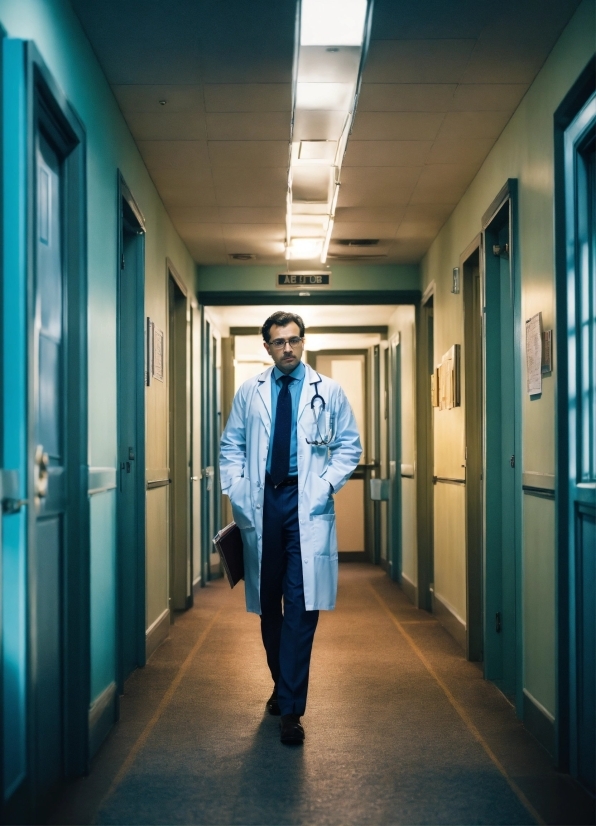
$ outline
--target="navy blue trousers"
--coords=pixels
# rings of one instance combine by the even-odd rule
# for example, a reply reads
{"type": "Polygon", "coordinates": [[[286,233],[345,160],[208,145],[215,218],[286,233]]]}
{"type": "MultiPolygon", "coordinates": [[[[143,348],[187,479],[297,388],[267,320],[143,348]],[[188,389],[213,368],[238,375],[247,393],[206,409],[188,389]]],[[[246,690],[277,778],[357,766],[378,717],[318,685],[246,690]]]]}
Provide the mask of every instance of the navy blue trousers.
{"type": "Polygon", "coordinates": [[[298,512],[298,485],[276,488],[267,480],[265,487],[263,523],[263,546],[261,568],[261,633],[271,674],[277,688],[281,714],[304,714],[307,696],[311,653],[319,612],[305,610],[298,512]]]}

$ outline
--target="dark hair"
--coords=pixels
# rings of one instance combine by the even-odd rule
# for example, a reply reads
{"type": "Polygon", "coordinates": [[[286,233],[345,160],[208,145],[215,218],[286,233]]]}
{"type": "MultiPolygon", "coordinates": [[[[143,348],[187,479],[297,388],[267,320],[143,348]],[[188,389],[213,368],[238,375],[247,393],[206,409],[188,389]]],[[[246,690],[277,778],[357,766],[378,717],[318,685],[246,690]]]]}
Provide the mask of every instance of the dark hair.
{"type": "Polygon", "coordinates": [[[273,325],[284,327],[293,322],[299,327],[301,337],[303,337],[305,333],[305,327],[302,318],[297,314],[281,311],[277,311],[270,316],[264,323],[261,329],[261,333],[264,341],[269,343],[270,339],[270,330],[273,325]]]}

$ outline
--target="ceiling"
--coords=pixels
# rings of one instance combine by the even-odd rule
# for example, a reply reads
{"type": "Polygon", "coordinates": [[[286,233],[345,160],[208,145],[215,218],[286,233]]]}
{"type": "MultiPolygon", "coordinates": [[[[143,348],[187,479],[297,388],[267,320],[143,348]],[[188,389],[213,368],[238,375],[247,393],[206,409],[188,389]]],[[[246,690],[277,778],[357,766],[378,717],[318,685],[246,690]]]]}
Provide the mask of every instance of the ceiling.
{"type": "MultiPolygon", "coordinates": [[[[291,90],[296,4],[271,0],[167,0],[71,0],[95,51],[166,208],[193,257],[200,264],[284,264],[285,213],[291,109],[291,90]],[[233,253],[257,256],[244,263],[229,259],[233,253]]],[[[525,93],[580,0],[375,0],[371,41],[355,120],[342,169],[342,183],[328,260],[363,260],[382,263],[415,263],[420,260],[468,186],[525,93]],[[379,239],[370,247],[340,245],[341,240],[379,239]]]]}

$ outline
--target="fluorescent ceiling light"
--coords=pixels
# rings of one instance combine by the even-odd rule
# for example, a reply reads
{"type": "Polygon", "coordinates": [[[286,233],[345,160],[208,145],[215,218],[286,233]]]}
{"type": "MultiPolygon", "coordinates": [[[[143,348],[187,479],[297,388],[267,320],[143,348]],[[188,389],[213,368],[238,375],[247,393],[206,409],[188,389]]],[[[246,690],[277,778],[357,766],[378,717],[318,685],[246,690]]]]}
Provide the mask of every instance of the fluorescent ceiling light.
{"type": "Polygon", "coordinates": [[[298,82],[296,92],[296,110],[313,110],[350,111],[354,101],[355,87],[353,83],[306,83],[298,82]]]}
{"type": "Polygon", "coordinates": [[[318,140],[313,141],[301,141],[299,145],[298,155],[298,159],[302,161],[315,161],[319,160],[324,161],[333,161],[334,159],[337,145],[337,141],[318,140]]]}
{"type": "Polygon", "coordinates": [[[323,238],[293,238],[287,250],[289,258],[304,260],[317,258],[321,255],[323,242],[323,238]]]}
{"type": "Polygon", "coordinates": [[[300,41],[301,45],[306,46],[328,45],[333,46],[358,46],[362,44],[367,6],[366,0],[302,0],[301,7],[301,18],[300,41]]]}

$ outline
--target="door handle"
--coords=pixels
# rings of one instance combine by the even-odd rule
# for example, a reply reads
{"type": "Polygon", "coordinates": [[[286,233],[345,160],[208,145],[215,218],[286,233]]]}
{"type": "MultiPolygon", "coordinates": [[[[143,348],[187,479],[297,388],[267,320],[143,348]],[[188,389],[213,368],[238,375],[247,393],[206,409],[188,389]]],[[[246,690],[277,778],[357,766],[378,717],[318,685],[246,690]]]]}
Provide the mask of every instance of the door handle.
{"type": "Polygon", "coordinates": [[[49,464],[49,456],[43,449],[43,445],[37,445],[35,453],[34,488],[36,498],[41,499],[47,497],[48,486],[49,464]]]}

